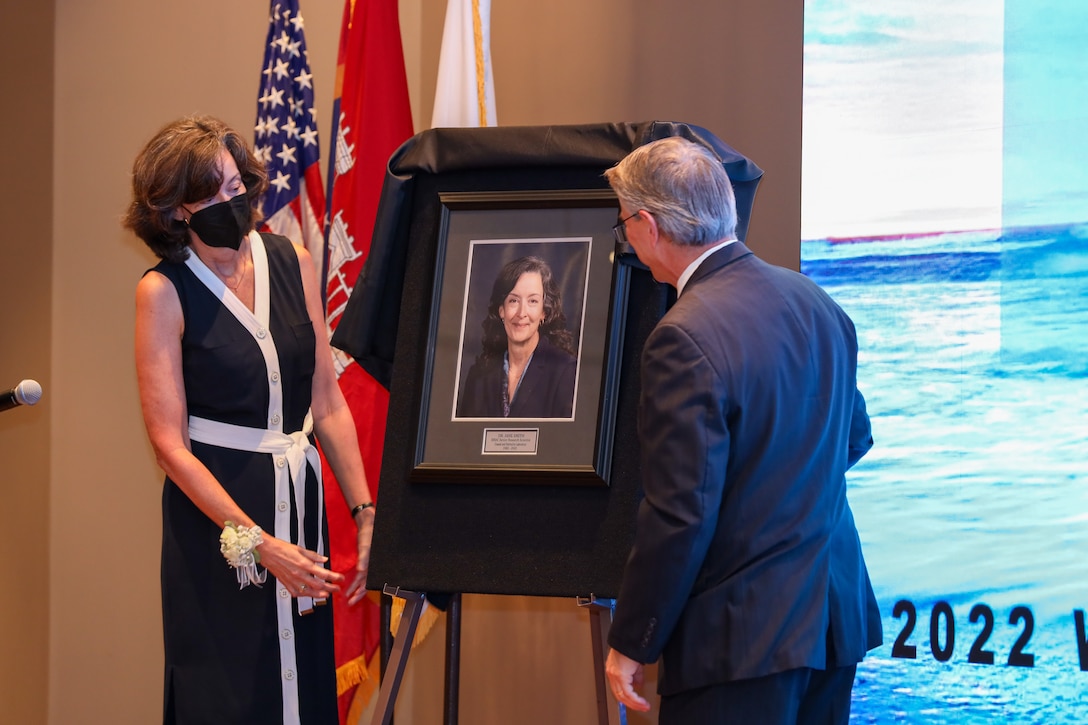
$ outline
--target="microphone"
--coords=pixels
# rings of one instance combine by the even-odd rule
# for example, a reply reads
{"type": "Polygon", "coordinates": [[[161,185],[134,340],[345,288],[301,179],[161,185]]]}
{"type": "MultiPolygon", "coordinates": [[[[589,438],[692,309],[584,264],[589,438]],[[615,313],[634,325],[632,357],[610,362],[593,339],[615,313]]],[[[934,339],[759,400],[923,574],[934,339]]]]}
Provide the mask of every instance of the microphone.
{"type": "Polygon", "coordinates": [[[34,380],[28,379],[20,382],[17,386],[10,390],[0,394],[0,412],[22,405],[34,405],[39,401],[42,395],[42,389],[40,384],[34,380]]]}

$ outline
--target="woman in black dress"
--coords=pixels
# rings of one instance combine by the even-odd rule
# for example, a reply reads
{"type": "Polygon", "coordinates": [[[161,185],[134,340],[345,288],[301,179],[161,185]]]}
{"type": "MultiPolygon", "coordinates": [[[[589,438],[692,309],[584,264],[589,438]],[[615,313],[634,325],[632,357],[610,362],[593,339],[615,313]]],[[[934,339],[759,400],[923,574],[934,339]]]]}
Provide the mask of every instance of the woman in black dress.
{"type": "Polygon", "coordinates": [[[258,198],[268,182],[263,167],[237,133],[210,116],[169,123],[149,142],[136,159],[133,172],[133,201],[124,221],[162,261],[138,282],[136,297],[136,364],[143,416],[151,444],[166,477],[163,493],[162,591],[165,653],[164,723],[336,723],[338,719],[331,606],[319,606],[341,589],[353,604],[364,596],[374,514],[351,416],[334,375],[313,260],[305,249],[280,236],[255,232],[258,198]],[[358,565],[348,578],[327,568],[326,525],[315,433],[358,525],[358,565]]]}

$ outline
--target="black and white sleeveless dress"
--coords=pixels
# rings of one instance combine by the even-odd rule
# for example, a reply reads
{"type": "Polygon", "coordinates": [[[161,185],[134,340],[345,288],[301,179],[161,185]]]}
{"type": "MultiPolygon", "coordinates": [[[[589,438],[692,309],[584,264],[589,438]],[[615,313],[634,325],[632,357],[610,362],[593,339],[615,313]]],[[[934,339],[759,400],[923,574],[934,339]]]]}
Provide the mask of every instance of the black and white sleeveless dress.
{"type": "MultiPolygon", "coordinates": [[[[154,269],[169,278],[177,290],[183,311],[182,364],[192,449],[243,510],[265,531],[321,552],[327,539],[317,453],[313,446],[309,414],[316,339],[307,311],[297,256],[288,238],[251,232],[256,307],[251,313],[193,253],[184,264],[162,262],[154,269]]],[[[295,599],[271,576],[263,585],[242,587],[218,549],[223,522],[211,522],[168,477],[163,490],[163,530],[161,572],[165,657],[164,723],[248,725],[276,723],[335,724],[338,718],[331,604],[315,606],[312,599],[295,599]]]]}

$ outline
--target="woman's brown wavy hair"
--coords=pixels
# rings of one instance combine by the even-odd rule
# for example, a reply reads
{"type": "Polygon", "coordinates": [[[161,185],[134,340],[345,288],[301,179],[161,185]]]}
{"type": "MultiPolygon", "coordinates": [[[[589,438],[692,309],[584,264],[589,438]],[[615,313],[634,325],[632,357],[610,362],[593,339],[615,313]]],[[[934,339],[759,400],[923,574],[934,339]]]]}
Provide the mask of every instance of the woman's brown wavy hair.
{"type": "Polygon", "coordinates": [[[236,163],[250,203],[249,232],[262,218],[257,201],[268,186],[267,173],[262,162],[253,154],[245,140],[235,131],[218,119],[208,116],[192,116],[175,121],[162,128],[147,144],[134,161],[132,178],[133,200],[123,220],[123,225],[139,236],[160,259],[182,263],[188,256],[189,237],[187,225],[173,216],[179,206],[208,199],[217,193],[223,181],[218,165],[221,149],[227,149],[236,163]]]}

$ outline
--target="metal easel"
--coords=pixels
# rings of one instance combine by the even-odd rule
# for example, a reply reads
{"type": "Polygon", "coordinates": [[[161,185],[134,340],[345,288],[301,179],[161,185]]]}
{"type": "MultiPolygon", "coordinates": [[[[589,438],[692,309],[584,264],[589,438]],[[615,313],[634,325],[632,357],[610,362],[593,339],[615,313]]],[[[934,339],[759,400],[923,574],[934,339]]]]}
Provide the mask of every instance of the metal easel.
{"type": "MultiPolygon", "coordinates": [[[[382,651],[383,655],[380,694],[370,725],[391,725],[397,695],[423,607],[425,597],[423,593],[407,591],[387,584],[383,589],[381,620],[382,651]],[[389,632],[391,598],[395,596],[405,600],[397,637],[393,638],[389,632]]],[[[599,599],[592,595],[577,598],[577,605],[588,609],[590,620],[598,725],[626,725],[625,707],[610,697],[604,670],[607,637],[615,602],[611,599],[599,599]],[[607,621],[601,617],[607,613],[607,621]]],[[[447,608],[447,629],[445,667],[444,725],[457,725],[460,652],[461,593],[454,593],[447,608]]]]}

